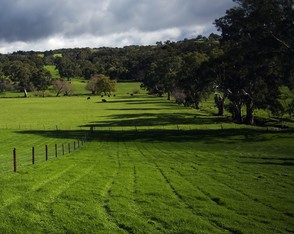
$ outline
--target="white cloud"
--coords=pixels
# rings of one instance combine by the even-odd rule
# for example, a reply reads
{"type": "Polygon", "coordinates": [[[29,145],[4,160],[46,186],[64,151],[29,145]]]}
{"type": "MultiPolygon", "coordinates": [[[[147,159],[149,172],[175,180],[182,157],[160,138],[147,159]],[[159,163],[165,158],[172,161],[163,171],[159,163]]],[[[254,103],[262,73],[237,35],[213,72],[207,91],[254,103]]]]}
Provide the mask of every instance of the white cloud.
{"type": "Polygon", "coordinates": [[[161,30],[146,32],[139,31],[135,29],[131,29],[126,32],[115,33],[101,36],[97,36],[89,34],[86,34],[74,37],[65,37],[61,35],[57,35],[47,38],[39,40],[27,42],[23,42],[19,41],[10,43],[6,42],[0,42],[0,53],[7,53],[20,50],[29,51],[31,50],[38,51],[50,50],[64,48],[68,48],[87,47],[96,48],[104,46],[107,47],[122,47],[128,45],[149,45],[154,44],[158,41],[164,41],[169,40],[174,41],[178,40],[179,37],[184,34],[188,37],[195,37],[200,34],[203,34],[205,26],[195,26],[193,27],[189,27],[182,30],[179,28],[170,28],[161,30]]]}

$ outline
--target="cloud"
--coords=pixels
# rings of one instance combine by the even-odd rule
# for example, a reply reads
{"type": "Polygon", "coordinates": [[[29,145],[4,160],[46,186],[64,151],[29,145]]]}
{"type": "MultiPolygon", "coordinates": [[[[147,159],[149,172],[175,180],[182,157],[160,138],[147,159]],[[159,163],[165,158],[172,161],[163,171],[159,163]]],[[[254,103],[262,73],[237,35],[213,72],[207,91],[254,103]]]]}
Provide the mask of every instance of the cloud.
{"type": "Polygon", "coordinates": [[[23,50],[40,48],[40,50],[64,47],[79,47],[86,46],[90,47],[105,46],[122,46],[125,44],[147,44],[154,43],[159,40],[177,40],[184,36],[194,36],[196,32],[199,34],[208,32],[208,30],[215,30],[212,23],[215,19],[220,17],[225,14],[225,10],[231,7],[233,4],[231,0],[220,0],[216,1],[198,0],[80,0],[48,0],[44,1],[36,0],[2,0],[0,11],[0,52],[8,52],[19,48],[23,50]]]}

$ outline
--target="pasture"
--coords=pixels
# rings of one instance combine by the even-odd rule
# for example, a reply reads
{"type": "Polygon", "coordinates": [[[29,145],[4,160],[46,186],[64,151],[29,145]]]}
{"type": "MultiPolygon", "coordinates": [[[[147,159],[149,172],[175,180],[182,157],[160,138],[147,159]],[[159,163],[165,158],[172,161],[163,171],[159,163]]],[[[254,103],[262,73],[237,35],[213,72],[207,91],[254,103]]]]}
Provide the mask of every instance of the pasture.
{"type": "Polygon", "coordinates": [[[201,112],[177,105],[162,98],[149,96],[143,92],[130,96],[138,84],[120,83],[116,97],[107,97],[107,102],[103,103],[100,97],[92,97],[88,100],[86,96],[39,98],[8,98],[0,99],[1,110],[0,119],[0,187],[0,233],[195,233],[294,233],[294,153],[293,127],[277,132],[275,128],[255,127],[232,124],[224,118],[219,118],[211,114],[212,106],[209,102],[201,112]],[[53,145],[72,142],[85,136],[93,128],[90,140],[75,151],[54,158],[53,145]],[[13,173],[12,160],[12,150],[16,146],[20,163],[17,172],[13,173]],[[36,146],[36,164],[31,166],[31,146],[36,146]],[[44,149],[45,144],[49,145],[49,160],[45,162],[44,149]]]}

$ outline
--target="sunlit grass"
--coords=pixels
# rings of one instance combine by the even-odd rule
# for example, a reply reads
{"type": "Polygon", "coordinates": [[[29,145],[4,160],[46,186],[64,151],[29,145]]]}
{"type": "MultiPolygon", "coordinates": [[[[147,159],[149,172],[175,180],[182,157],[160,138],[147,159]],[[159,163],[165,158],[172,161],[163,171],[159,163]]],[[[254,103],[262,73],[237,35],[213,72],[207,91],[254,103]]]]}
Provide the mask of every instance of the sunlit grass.
{"type": "Polygon", "coordinates": [[[174,104],[163,98],[148,96],[143,92],[130,96],[139,84],[119,83],[116,96],[106,97],[107,103],[102,102],[100,96],[84,96],[40,98],[14,98],[0,99],[1,110],[0,121],[0,163],[2,170],[0,174],[0,233],[7,233],[151,233],[290,233],[294,231],[294,208],[293,129],[277,131],[270,127],[253,127],[233,124],[226,118],[220,118],[212,114],[217,111],[211,101],[202,105],[202,110],[195,110],[174,104]],[[54,157],[53,145],[72,142],[90,132],[91,126],[94,130],[90,139],[83,147],[63,156],[54,157]],[[13,147],[18,147],[18,157],[24,164],[13,174],[12,159],[12,151],[13,147]],[[37,160],[35,165],[31,165],[31,148],[33,144],[37,146],[37,160]],[[45,161],[44,144],[50,145],[49,160],[45,161]]]}

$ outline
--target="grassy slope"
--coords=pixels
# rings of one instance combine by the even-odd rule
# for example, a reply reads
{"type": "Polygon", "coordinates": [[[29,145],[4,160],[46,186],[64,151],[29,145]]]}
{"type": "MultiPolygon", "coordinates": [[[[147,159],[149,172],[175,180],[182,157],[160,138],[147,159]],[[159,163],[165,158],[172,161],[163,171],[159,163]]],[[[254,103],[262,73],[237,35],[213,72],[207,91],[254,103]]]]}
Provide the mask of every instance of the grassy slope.
{"type": "Polygon", "coordinates": [[[90,141],[80,149],[70,154],[56,158],[50,153],[50,160],[45,163],[43,152],[34,166],[27,165],[20,168],[18,174],[6,171],[0,174],[0,233],[48,232],[61,233],[67,232],[84,233],[94,232],[121,233],[127,232],[134,233],[285,233],[294,231],[294,209],[293,204],[294,184],[293,153],[294,149],[293,132],[273,132],[260,128],[236,126],[230,123],[220,123],[218,119],[206,113],[180,107],[160,98],[147,97],[143,94],[132,97],[128,94],[134,87],[122,83],[121,88],[116,97],[107,98],[108,103],[102,103],[99,97],[92,97],[87,101],[86,97],[17,99],[0,99],[2,110],[0,121],[2,125],[0,145],[0,163],[2,168],[9,168],[6,155],[11,153],[12,144],[18,142],[28,154],[19,154],[29,164],[29,153],[31,145],[36,144],[43,145],[48,142],[51,147],[54,143],[68,142],[84,135],[91,125],[96,127],[90,141]],[[59,131],[54,130],[58,124],[59,131]]]}
{"type": "Polygon", "coordinates": [[[48,70],[51,74],[53,78],[60,78],[60,76],[59,72],[56,68],[56,66],[52,65],[48,65],[44,66],[44,69],[48,70]]]}

